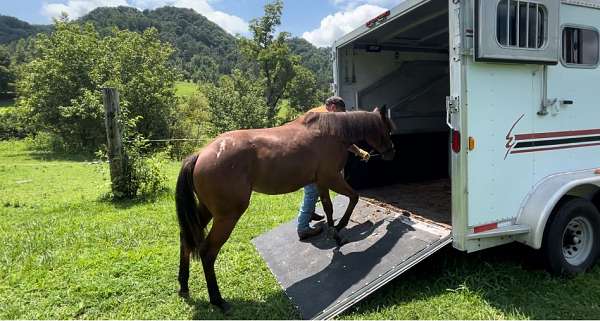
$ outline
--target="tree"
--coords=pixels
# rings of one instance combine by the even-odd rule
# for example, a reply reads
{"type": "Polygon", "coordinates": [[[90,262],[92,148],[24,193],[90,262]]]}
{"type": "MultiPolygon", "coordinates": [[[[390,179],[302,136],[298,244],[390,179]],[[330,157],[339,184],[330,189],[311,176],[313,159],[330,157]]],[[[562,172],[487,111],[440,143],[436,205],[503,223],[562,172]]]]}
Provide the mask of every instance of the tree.
{"type": "Polygon", "coordinates": [[[229,130],[265,127],[267,117],[267,107],[266,102],[263,96],[264,88],[259,84],[253,81],[250,77],[239,70],[235,70],[231,75],[221,77],[217,84],[206,83],[201,89],[208,100],[209,106],[209,117],[212,128],[211,127],[211,134],[216,135],[229,130]]]}
{"type": "Polygon", "coordinates": [[[15,74],[13,69],[11,65],[11,59],[8,52],[4,46],[0,46],[0,96],[5,95],[10,92],[13,92],[14,88],[15,74]]]}
{"type": "Polygon", "coordinates": [[[312,108],[321,102],[322,100],[319,95],[319,89],[315,75],[308,69],[300,65],[294,65],[295,75],[288,87],[286,92],[286,96],[289,101],[291,107],[298,112],[305,112],[312,108]]]}
{"type": "Polygon", "coordinates": [[[190,77],[193,81],[198,83],[205,82],[214,82],[218,80],[219,66],[215,60],[208,55],[194,55],[191,60],[190,65],[187,69],[191,71],[190,77]]]}
{"type": "Polygon", "coordinates": [[[256,62],[256,66],[258,70],[258,78],[264,85],[263,95],[267,106],[267,126],[273,126],[278,110],[278,104],[283,95],[289,83],[294,76],[294,65],[298,64],[298,56],[292,55],[287,44],[287,40],[289,33],[281,32],[275,36],[275,28],[281,24],[281,16],[283,8],[283,4],[282,0],[276,0],[272,3],[266,4],[264,8],[264,16],[260,18],[252,20],[250,24],[250,30],[252,34],[252,39],[240,38],[239,41],[242,54],[247,60],[256,62]]]}
{"type": "Polygon", "coordinates": [[[64,140],[69,147],[78,150],[96,151],[105,140],[104,115],[100,90],[104,86],[116,87],[121,92],[121,105],[124,116],[128,119],[137,119],[135,130],[147,138],[162,138],[168,133],[168,121],[174,107],[174,79],[177,73],[166,63],[172,52],[171,47],[161,42],[155,29],[149,29],[141,35],[133,32],[113,30],[110,36],[102,39],[91,24],[81,25],[63,20],[58,20],[55,25],[55,31],[50,35],[39,34],[34,45],[34,59],[23,67],[22,77],[17,81],[18,104],[32,111],[33,119],[41,129],[53,132],[64,140]]]}

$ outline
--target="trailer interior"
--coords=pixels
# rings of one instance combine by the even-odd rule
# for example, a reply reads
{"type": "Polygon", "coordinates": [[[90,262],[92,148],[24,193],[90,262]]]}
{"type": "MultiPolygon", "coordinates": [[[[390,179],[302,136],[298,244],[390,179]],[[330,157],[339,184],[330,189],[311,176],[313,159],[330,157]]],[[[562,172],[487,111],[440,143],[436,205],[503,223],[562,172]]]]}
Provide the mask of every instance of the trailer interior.
{"type": "Polygon", "coordinates": [[[451,228],[450,142],[449,129],[445,120],[445,102],[450,90],[449,63],[449,32],[448,3],[444,1],[429,1],[409,10],[400,16],[390,17],[388,21],[370,31],[338,43],[336,56],[338,94],[351,106],[359,110],[371,110],[376,106],[386,105],[390,110],[390,116],[395,126],[393,137],[396,148],[396,158],[392,161],[384,161],[375,156],[366,164],[351,156],[345,169],[346,178],[353,187],[359,190],[362,198],[387,208],[407,213],[451,228]]]}

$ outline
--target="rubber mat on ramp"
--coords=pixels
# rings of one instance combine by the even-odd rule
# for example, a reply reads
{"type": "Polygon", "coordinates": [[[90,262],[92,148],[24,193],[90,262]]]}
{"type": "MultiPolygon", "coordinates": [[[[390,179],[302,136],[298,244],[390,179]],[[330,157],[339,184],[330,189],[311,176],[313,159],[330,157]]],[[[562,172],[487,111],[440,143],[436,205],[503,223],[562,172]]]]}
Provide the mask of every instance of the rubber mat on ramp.
{"type": "MultiPolygon", "coordinates": [[[[295,219],[255,238],[253,242],[275,277],[304,319],[328,319],[334,317],[427,257],[451,242],[451,232],[449,228],[409,218],[403,214],[360,199],[357,205],[347,228],[339,234],[347,243],[338,247],[333,239],[329,238],[324,230],[321,234],[304,242],[298,241],[295,219]]],[[[338,220],[345,209],[348,202],[347,197],[339,196],[333,200],[334,208],[334,219],[338,220]]],[[[323,214],[322,209],[317,209],[318,213],[323,214]]],[[[325,226],[324,221],[319,223],[325,226]]]]}

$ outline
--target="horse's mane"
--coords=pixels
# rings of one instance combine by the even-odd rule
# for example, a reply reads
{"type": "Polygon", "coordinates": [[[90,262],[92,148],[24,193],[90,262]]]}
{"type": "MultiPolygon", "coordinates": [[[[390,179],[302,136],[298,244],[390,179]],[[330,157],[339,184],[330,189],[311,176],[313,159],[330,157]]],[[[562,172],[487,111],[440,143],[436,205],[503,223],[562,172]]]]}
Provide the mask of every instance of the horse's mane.
{"type": "Polygon", "coordinates": [[[382,123],[380,115],[377,113],[362,111],[353,111],[351,112],[339,112],[317,113],[307,113],[304,118],[303,122],[306,127],[310,129],[318,129],[322,134],[340,137],[348,141],[353,142],[363,140],[367,135],[375,133],[381,130],[382,123]]]}

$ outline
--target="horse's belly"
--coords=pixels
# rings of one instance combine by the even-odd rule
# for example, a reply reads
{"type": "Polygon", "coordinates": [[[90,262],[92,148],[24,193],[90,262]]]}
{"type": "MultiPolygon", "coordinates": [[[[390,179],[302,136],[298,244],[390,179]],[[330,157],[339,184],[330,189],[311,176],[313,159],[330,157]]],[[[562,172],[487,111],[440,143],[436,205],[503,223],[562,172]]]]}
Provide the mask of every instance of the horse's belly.
{"type": "Polygon", "coordinates": [[[293,192],[304,186],[313,182],[312,175],[305,173],[295,172],[297,173],[278,171],[273,169],[267,173],[263,173],[262,175],[258,175],[253,183],[253,190],[257,192],[271,195],[282,194],[293,192]]]}

